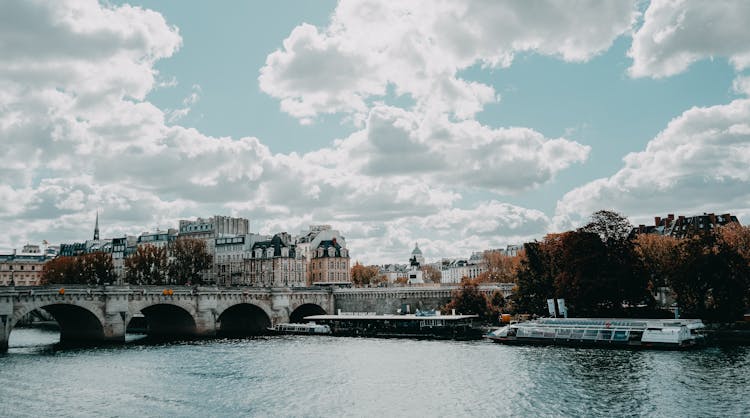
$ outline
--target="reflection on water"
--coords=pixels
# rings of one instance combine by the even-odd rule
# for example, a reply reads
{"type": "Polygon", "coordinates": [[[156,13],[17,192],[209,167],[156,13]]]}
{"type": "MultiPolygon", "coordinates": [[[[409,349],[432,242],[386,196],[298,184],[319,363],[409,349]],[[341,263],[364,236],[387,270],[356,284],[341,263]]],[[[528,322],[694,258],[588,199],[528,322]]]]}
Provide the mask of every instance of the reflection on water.
{"type": "Polygon", "coordinates": [[[58,333],[32,329],[16,329],[12,335],[9,353],[0,357],[0,416],[88,415],[93,416],[238,416],[569,416],[743,416],[750,407],[746,393],[750,380],[750,347],[712,348],[686,352],[635,351],[552,347],[507,347],[483,341],[464,342],[401,340],[294,336],[160,343],[129,336],[126,345],[68,349],[56,348],[58,333]]]}

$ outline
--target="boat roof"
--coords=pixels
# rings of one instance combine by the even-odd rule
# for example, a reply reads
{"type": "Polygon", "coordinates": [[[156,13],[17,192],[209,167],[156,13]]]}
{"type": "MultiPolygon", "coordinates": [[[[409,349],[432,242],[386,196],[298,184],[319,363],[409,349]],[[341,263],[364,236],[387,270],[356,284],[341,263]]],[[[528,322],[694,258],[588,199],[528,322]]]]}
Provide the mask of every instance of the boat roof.
{"type": "Polygon", "coordinates": [[[343,314],[339,315],[316,315],[303,317],[306,320],[373,320],[398,320],[396,321],[438,319],[452,321],[464,319],[469,319],[478,318],[478,315],[435,315],[427,316],[411,314],[405,314],[401,315],[397,314],[384,315],[362,314],[343,314]]]}
{"type": "Polygon", "coordinates": [[[584,327],[624,327],[637,328],[660,327],[675,327],[686,326],[692,328],[703,326],[702,321],[698,319],[643,319],[621,318],[541,318],[536,320],[515,324],[522,326],[545,326],[584,327]]]}

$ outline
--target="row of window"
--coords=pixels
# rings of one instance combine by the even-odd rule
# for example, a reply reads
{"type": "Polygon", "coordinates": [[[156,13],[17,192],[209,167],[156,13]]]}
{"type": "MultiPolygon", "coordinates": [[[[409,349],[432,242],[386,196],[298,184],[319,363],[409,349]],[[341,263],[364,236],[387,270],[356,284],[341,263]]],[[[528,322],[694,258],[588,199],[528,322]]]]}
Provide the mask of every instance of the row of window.
{"type": "MultiPolygon", "coordinates": [[[[0,265],[0,270],[5,270],[10,271],[15,270],[19,270],[23,271],[25,266],[23,265],[10,265],[2,264],[4,265],[0,265]]],[[[31,271],[36,271],[35,265],[31,265],[31,271]]]]}

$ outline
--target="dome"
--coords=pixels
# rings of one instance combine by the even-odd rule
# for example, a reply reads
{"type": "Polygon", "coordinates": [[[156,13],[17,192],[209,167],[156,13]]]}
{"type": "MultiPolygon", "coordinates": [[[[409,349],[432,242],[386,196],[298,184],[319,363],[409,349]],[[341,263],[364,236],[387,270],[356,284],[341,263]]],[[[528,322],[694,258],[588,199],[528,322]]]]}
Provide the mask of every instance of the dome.
{"type": "Polygon", "coordinates": [[[415,243],[415,247],[411,254],[414,255],[422,255],[422,253],[420,249],[419,248],[417,243],[415,243]]]}

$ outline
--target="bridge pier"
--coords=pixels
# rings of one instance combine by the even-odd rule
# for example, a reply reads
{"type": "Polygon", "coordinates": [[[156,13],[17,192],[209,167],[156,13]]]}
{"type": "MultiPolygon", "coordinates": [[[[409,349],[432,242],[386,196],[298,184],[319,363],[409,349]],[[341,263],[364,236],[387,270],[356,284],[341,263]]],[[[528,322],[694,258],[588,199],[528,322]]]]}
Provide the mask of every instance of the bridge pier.
{"type": "Polygon", "coordinates": [[[217,288],[199,288],[197,293],[198,297],[195,321],[195,337],[208,337],[215,336],[217,331],[217,312],[219,292],[217,288]]]}
{"type": "Polygon", "coordinates": [[[10,330],[9,317],[6,315],[0,315],[0,353],[7,352],[8,348],[8,343],[10,330]]]}
{"type": "Polygon", "coordinates": [[[11,287],[4,297],[0,297],[0,353],[7,352],[8,348],[9,335],[12,329],[12,324],[11,323],[14,310],[14,301],[15,291],[11,287]]]}

